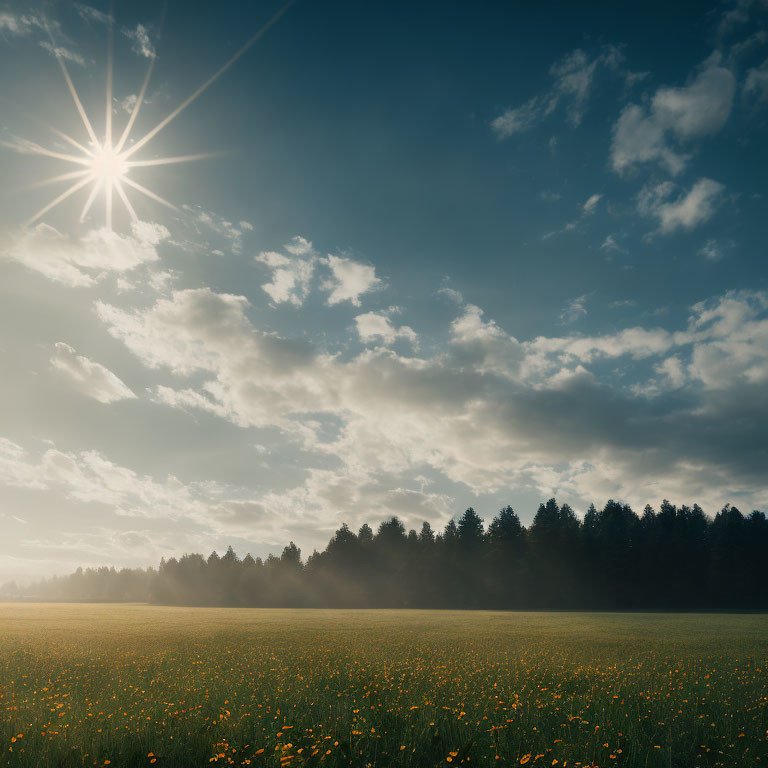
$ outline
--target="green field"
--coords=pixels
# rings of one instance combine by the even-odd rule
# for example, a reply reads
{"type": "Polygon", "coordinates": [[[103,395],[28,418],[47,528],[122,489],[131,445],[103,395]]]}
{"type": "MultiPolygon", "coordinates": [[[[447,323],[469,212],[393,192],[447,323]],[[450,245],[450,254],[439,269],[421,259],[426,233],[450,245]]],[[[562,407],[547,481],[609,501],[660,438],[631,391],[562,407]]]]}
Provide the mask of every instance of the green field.
{"type": "Polygon", "coordinates": [[[116,766],[291,765],[428,766],[468,764],[559,766],[748,766],[768,763],[768,615],[714,615],[275,610],[171,608],[136,605],[60,605],[0,604],[0,737],[8,766],[116,766]]]}

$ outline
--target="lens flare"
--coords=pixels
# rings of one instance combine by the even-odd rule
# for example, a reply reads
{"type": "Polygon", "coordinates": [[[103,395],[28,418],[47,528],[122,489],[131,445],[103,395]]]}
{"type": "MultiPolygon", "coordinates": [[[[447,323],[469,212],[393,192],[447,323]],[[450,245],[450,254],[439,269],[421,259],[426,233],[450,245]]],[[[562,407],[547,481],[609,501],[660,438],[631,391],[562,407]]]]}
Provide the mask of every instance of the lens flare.
{"type": "Polygon", "coordinates": [[[140,158],[137,153],[228,70],[250,47],[259,40],[296,0],[288,1],[216,72],[152,129],[136,141],[131,142],[130,135],[143,103],[155,62],[154,55],[150,60],[139,94],[128,121],[117,142],[113,143],[112,55],[114,22],[110,16],[108,43],[105,116],[105,129],[103,139],[99,139],[78,94],[64,59],[49,27],[47,32],[70,94],[89,139],[82,143],[54,128],[55,133],[80,152],[80,155],[63,153],[26,140],[19,140],[17,151],[29,154],[34,154],[81,166],[84,170],[55,175],[33,185],[41,186],[75,179],[74,183],[29,219],[26,224],[31,225],[80,189],[91,185],[79,221],[84,221],[98,195],[103,194],[106,227],[112,229],[113,197],[119,197],[132,221],[138,219],[126,192],[126,185],[151,200],[175,210],[176,206],[127,176],[131,168],[184,163],[218,156],[222,153],[203,153],[161,158],[140,158]]]}

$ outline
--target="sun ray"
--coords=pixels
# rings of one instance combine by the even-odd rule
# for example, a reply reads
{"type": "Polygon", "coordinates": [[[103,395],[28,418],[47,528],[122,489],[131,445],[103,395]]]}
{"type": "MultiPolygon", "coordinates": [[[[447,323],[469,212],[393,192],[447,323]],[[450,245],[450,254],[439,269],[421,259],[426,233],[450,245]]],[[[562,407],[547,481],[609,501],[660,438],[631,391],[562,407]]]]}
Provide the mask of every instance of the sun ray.
{"type": "Polygon", "coordinates": [[[30,225],[39,219],[53,208],[58,205],[74,193],[86,185],[92,178],[90,175],[85,178],[76,182],[51,202],[39,211],[25,223],[25,227],[30,225]]]}
{"type": "Polygon", "coordinates": [[[121,182],[117,180],[114,185],[117,191],[119,196],[126,208],[131,218],[134,222],[138,221],[138,217],[126,194],[121,182]]]}
{"type": "Polygon", "coordinates": [[[92,174],[91,169],[87,168],[82,170],[65,173],[25,185],[25,189],[33,189],[51,185],[64,181],[79,179],[92,174]]]}
{"type": "Polygon", "coordinates": [[[24,140],[22,144],[18,145],[9,143],[9,146],[16,151],[25,154],[35,154],[61,160],[72,163],[88,166],[92,163],[87,157],[80,157],[63,153],[48,149],[28,140],[24,140]]]}
{"type": "Polygon", "coordinates": [[[211,153],[200,153],[181,156],[160,158],[134,161],[125,161],[125,168],[160,166],[162,165],[183,163],[224,156],[225,152],[213,152],[211,153]]]}
{"type": "Polygon", "coordinates": [[[82,152],[86,155],[92,157],[94,153],[70,136],[57,128],[53,126],[50,126],[51,130],[60,137],[82,152]]]}
{"type": "Polygon", "coordinates": [[[50,38],[53,51],[59,64],[72,97],[86,129],[91,139],[95,145],[99,144],[93,128],[84,109],[70,76],[64,60],[59,51],[49,27],[46,21],[46,29],[50,38]]]}
{"type": "Polygon", "coordinates": [[[123,177],[122,181],[148,197],[175,211],[179,211],[177,207],[171,203],[145,187],[127,177],[123,177]]]}
{"type": "MultiPolygon", "coordinates": [[[[8,111],[13,111],[36,123],[47,130],[51,131],[85,154],[92,155],[91,150],[87,148],[70,136],[50,123],[50,122],[39,117],[37,113],[27,109],[16,100],[12,100],[0,95],[0,103],[7,104],[8,111]]],[[[14,149],[12,142],[4,144],[10,148],[14,149]]],[[[25,151],[17,147],[16,151],[25,151]]],[[[31,143],[26,139],[23,143],[31,143]]]]}
{"type": "Polygon", "coordinates": [[[131,114],[119,141],[115,147],[115,152],[119,153],[122,149],[129,136],[134,123],[137,118],[145,97],[146,92],[155,63],[154,56],[150,61],[146,75],[131,114]]]}
{"type": "Polygon", "coordinates": [[[104,145],[112,147],[112,106],[113,66],[113,40],[114,36],[113,21],[113,17],[110,13],[108,25],[108,42],[107,61],[106,84],[106,104],[105,127],[105,134],[104,145]]]}
{"type": "Polygon", "coordinates": [[[88,136],[82,143],[58,128],[48,126],[58,137],[77,150],[77,155],[44,147],[32,141],[19,138],[12,141],[0,141],[1,145],[22,153],[42,156],[74,164],[85,168],[54,175],[29,186],[42,187],[61,182],[73,181],[70,186],[28,220],[27,225],[34,223],[81,188],[91,183],[80,217],[80,222],[85,221],[100,191],[104,192],[104,211],[106,228],[112,229],[115,195],[119,197],[133,221],[139,220],[128,195],[126,185],[152,200],[174,211],[180,211],[175,205],[128,176],[130,169],[178,164],[224,156],[225,152],[212,152],[152,158],[132,157],[224,74],[252,46],[272,27],[296,0],[286,0],[261,28],[253,35],[210,77],[159,123],[131,146],[126,148],[143,105],[157,58],[152,54],[138,95],[128,120],[117,143],[113,143],[114,123],[114,14],[109,14],[105,90],[106,94],[104,133],[100,140],[97,135],[76,89],[67,65],[65,51],[57,47],[51,26],[46,22],[45,29],[68,89],[88,136]]]}
{"type": "Polygon", "coordinates": [[[105,216],[106,228],[111,231],[112,228],[112,223],[113,191],[114,181],[105,185],[105,216]]]}
{"type": "Polygon", "coordinates": [[[174,119],[217,80],[222,75],[255,43],[268,31],[293,4],[296,0],[288,0],[233,56],[218,70],[164,119],[124,153],[126,159],[147,143],[174,119]]]}
{"type": "Polygon", "coordinates": [[[102,184],[102,182],[97,179],[94,183],[93,187],[90,192],[82,210],[79,220],[82,223],[85,219],[95,199],[102,184]]]}

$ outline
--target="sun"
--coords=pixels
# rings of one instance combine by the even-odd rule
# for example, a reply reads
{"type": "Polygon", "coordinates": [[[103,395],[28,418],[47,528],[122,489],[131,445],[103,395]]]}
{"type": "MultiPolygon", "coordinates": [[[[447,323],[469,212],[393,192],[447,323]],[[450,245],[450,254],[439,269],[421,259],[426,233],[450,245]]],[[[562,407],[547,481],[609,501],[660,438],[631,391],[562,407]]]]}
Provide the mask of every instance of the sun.
{"type": "Polygon", "coordinates": [[[122,155],[118,153],[108,144],[99,147],[94,153],[90,166],[91,173],[95,180],[102,184],[108,184],[113,186],[126,176],[128,170],[125,160],[122,155]]]}
{"type": "Polygon", "coordinates": [[[156,59],[152,56],[143,82],[126,125],[116,142],[113,135],[112,56],[114,19],[109,17],[104,134],[99,137],[80,99],[65,62],[49,28],[52,48],[88,137],[82,142],[56,128],[52,130],[77,152],[68,153],[46,148],[28,140],[23,142],[24,152],[40,155],[75,165],[78,169],[48,178],[33,186],[39,186],[71,181],[71,185],[28,220],[26,226],[33,224],[58,205],[79,191],[90,187],[78,221],[84,222],[98,196],[103,197],[105,226],[112,229],[113,201],[118,197],[133,222],[139,220],[127,193],[126,187],[161,205],[178,211],[175,206],[132,178],[129,172],[134,168],[182,163],[216,157],[221,153],[204,153],[174,157],[142,158],[139,153],[153,138],[217,80],[227,70],[282,16],[295,0],[288,0],[273,16],[210,77],[157,125],[137,140],[131,141],[132,132],[145,98],[156,59]]]}

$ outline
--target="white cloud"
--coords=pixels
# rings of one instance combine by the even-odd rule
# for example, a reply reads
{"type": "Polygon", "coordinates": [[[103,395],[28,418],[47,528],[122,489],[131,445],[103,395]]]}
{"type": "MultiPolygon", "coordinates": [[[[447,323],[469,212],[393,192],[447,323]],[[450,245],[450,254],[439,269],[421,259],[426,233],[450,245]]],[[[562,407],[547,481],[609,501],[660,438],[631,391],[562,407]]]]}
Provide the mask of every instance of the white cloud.
{"type": "Polygon", "coordinates": [[[143,244],[154,246],[171,236],[168,230],[164,225],[153,222],[143,221],[138,220],[132,223],[131,227],[134,238],[143,244]]]}
{"type": "Polygon", "coordinates": [[[586,302],[588,298],[586,294],[570,300],[560,315],[560,321],[566,324],[570,324],[587,315],[586,302]]]}
{"type": "Polygon", "coordinates": [[[93,285],[109,273],[124,273],[141,265],[159,260],[155,246],[170,235],[164,226],[147,222],[133,222],[131,235],[122,235],[106,228],[89,231],[77,240],[61,233],[49,225],[42,223],[33,228],[21,231],[15,238],[10,247],[0,254],[5,258],[14,260],[54,281],[73,287],[93,285]]]}
{"type": "Polygon", "coordinates": [[[730,114],[735,86],[735,78],[729,70],[719,65],[719,57],[715,56],[709,61],[688,86],[676,88],[662,88],[657,91],[652,100],[652,109],[655,116],[664,125],[669,126],[680,139],[689,139],[711,134],[720,130],[727,120],[730,114]]]}
{"type": "Polygon", "coordinates": [[[678,145],[700,137],[713,134],[721,129],[730,115],[736,83],[734,75],[721,65],[719,55],[713,55],[704,62],[687,86],[675,88],[666,87],[657,89],[648,106],[632,104],[624,108],[614,128],[611,156],[614,169],[621,174],[639,163],[658,162],[675,176],[686,166],[688,156],[682,153],[678,145]]]}
{"type": "Polygon", "coordinates": [[[524,354],[523,371],[524,378],[534,384],[538,381],[547,381],[552,375],[565,369],[574,370],[579,366],[588,365],[598,360],[617,358],[626,356],[634,360],[641,360],[664,354],[675,345],[675,339],[672,333],[660,328],[647,329],[640,327],[631,327],[614,333],[597,336],[572,335],[563,337],[538,337],[528,342],[523,343],[524,354]]]}
{"type": "MultiPolygon", "coordinates": [[[[393,324],[391,319],[387,314],[371,312],[356,316],[355,320],[357,331],[361,341],[365,342],[376,341],[385,344],[392,344],[399,338],[404,338],[416,346],[418,339],[416,332],[410,326],[401,326],[397,327],[393,324]]],[[[391,312],[395,308],[389,308],[391,312]]]]}
{"type": "Polygon", "coordinates": [[[77,52],[63,46],[58,45],[54,45],[47,40],[39,41],[39,45],[50,54],[75,63],[81,66],[85,66],[86,63],[83,57],[77,52]]]}
{"type": "Polygon", "coordinates": [[[768,294],[756,292],[730,292],[718,300],[700,303],[694,306],[686,340],[692,344],[691,362],[688,367],[688,374],[710,389],[723,390],[746,384],[768,384],[768,318],[763,317],[768,309],[768,294]]]}
{"type": "Polygon", "coordinates": [[[40,32],[44,32],[47,27],[56,32],[60,32],[58,23],[50,20],[47,25],[45,19],[32,13],[28,13],[19,15],[8,10],[4,10],[0,12],[0,32],[5,31],[16,36],[20,36],[27,35],[35,31],[40,32]]]}
{"type": "Polygon", "coordinates": [[[244,297],[227,294],[217,294],[206,288],[174,291],[171,298],[159,299],[150,310],[129,312],[101,302],[96,303],[97,314],[109,325],[111,334],[123,341],[148,367],[155,368],[164,366],[179,374],[188,374],[194,371],[214,368],[223,351],[234,351],[242,342],[250,326],[243,310],[249,304],[244,297]]]}
{"type": "Polygon", "coordinates": [[[450,287],[444,286],[436,291],[436,295],[444,296],[451,301],[458,305],[462,305],[464,301],[463,296],[460,292],[450,287]]]}
{"type": "Polygon", "coordinates": [[[348,300],[353,306],[360,306],[360,296],[365,293],[383,288],[383,281],[375,276],[375,267],[362,264],[351,259],[330,254],[323,261],[333,275],[323,283],[323,289],[330,291],[327,301],[328,305],[335,305],[348,300]]]}
{"type": "Polygon", "coordinates": [[[132,390],[118,377],[111,371],[102,365],[76,353],[72,347],[62,342],[57,342],[55,346],[55,351],[50,361],[53,367],[67,375],[76,388],[84,394],[102,403],[106,404],[125,399],[132,399],[136,397],[132,390]]]}
{"type": "Polygon", "coordinates": [[[709,261],[719,261],[722,257],[722,250],[717,241],[713,239],[709,239],[698,253],[709,261]]]}
{"type": "Polygon", "coordinates": [[[581,50],[575,50],[551,66],[550,74],[554,81],[550,89],[532,98],[517,108],[509,108],[491,122],[491,128],[501,140],[527,130],[545,119],[562,103],[566,103],[567,117],[570,124],[575,127],[581,123],[596,74],[597,69],[601,67],[612,70],[618,70],[624,58],[615,46],[606,46],[598,56],[591,58],[581,50]]]}
{"type": "Polygon", "coordinates": [[[648,477],[663,478],[667,495],[712,489],[689,467],[696,462],[723,481],[723,494],[751,471],[730,457],[710,457],[709,446],[728,430],[726,416],[710,425],[704,398],[710,393],[733,392],[768,380],[768,298],[758,294],[733,294],[695,307],[684,331],[635,327],[600,336],[567,335],[520,342],[470,304],[452,323],[449,349],[430,358],[406,357],[380,346],[347,359],[321,352],[304,342],[257,331],[245,315],[246,299],[202,289],[179,291],[144,310],[129,312],[101,304],[97,310],[110,331],[150,368],[165,368],[188,379],[182,386],[156,389],[158,399],[172,407],[203,409],[241,426],[274,427],[311,454],[338,462],[334,469],[307,468],[306,479],[287,491],[271,491],[256,500],[284,520],[300,514],[303,525],[321,525],[364,506],[367,516],[384,513],[390,488],[413,488],[405,476],[436,472],[447,482],[464,484],[478,494],[512,486],[541,488],[542,494],[564,489],[582,499],[610,487],[606,497],[621,491],[628,500],[647,501],[648,477]],[[648,392],[655,381],[655,399],[599,384],[589,368],[600,361],[620,358],[648,370],[648,392]],[[674,403],[656,404],[665,391],[684,384],[692,403],[681,409],[674,403]],[[330,437],[321,423],[335,424],[330,437]]]}
{"type": "Polygon", "coordinates": [[[191,216],[195,224],[201,225],[206,229],[229,242],[229,246],[234,254],[242,253],[243,246],[244,232],[250,232],[253,228],[249,222],[241,222],[237,225],[216,213],[204,210],[202,208],[185,204],[181,207],[191,216]]]}
{"type": "Polygon", "coordinates": [[[665,376],[670,387],[674,388],[678,388],[684,385],[687,379],[684,367],[679,357],[673,356],[665,359],[660,363],[655,366],[655,371],[661,375],[665,376]]]}
{"type": "Polygon", "coordinates": [[[577,230],[581,222],[586,218],[594,214],[600,201],[604,196],[599,193],[595,193],[588,198],[580,207],[578,218],[572,220],[565,223],[561,229],[548,231],[541,237],[542,241],[546,241],[560,234],[577,230]]]}
{"type": "Polygon", "coordinates": [[[29,463],[26,451],[19,445],[3,437],[0,437],[0,485],[34,489],[40,489],[45,487],[45,479],[34,465],[29,463]]]}
{"type": "Polygon", "coordinates": [[[130,40],[132,44],[132,49],[134,53],[145,58],[152,59],[156,58],[156,53],[150,37],[148,28],[144,25],[139,23],[135,28],[124,28],[122,31],[124,36],[130,40]]]}
{"type": "Polygon", "coordinates": [[[170,475],[164,482],[159,482],[148,476],[143,476],[127,468],[115,464],[95,450],[70,453],[50,448],[37,457],[13,442],[0,440],[0,448],[5,443],[5,455],[10,457],[21,476],[35,476],[36,483],[25,487],[55,490],[66,498],[81,502],[107,505],[119,514],[141,517],[151,517],[175,519],[186,516],[205,517],[205,506],[196,498],[192,489],[170,475]]]}
{"type": "Polygon", "coordinates": [[[14,35],[23,34],[23,28],[16,16],[8,12],[0,12],[0,31],[6,31],[14,35]]]}
{"type": "Polygon", "coordinates": [[[607,235],[600,247],[601,249],[609,253],[626,253],[626,249],[619,245],[616,239],[613,235],[607,235]]]}
{"type": "Polygon", "coordinates": [[[118,105],[125,113],[130,115],[133,111],[137,102],[138,98],[138,94],[129,94],[129,95],[118,101],[118,105]]]}
{"type": "MultiPolygon", "coordinates": [[[[182,532],[175,526],[173,536],[165,537],[153,522],[146,526],[153,541],[162,540],[164,553],[180,554],[179,548],[189,546],[189,531],[204,532],[204,542],[210,542],[211,537],[253,537],[253,523],[258,521],[260,536],[282,543],[287,537],[286,524],[290,518],[297,519],[296,513],[271,504],[267,512],[265,501],[271,500],[271,496],[255,497],[245,489],[220,485],[212,481],[185,483],[173,475],[157,478],[115,463],[100,452],[92,450],[73,452],[61,450],[48,441],[50,447],[40,451],[27,450],[11,440],[0,437],[0,485],[26,489],[30,493],[46,494],[43,498],[54,498],[60,503],[66,500],[81,505],[91,505],[124,519],[134,529],[145,521],[183,521],[182,532]]],[[[71,534],[67,531],[57,531],[57,542],[28,541],[38,552],[41,547],[54,550],[74,546],[79,553],[92,547],[86,541],[91,541],[97,561],[108,552],[114,556],[126,545],[130,547],[146,544],[147,536],[135,530],[116,530],[106,526],[71,534]]],[[[206,545],[198,539],[192,546],[206,545]]]]}
{"type": "Polygon", "coordinates": [[[503,139],[530,129],[535,125],[546,111],[539,97],[535,97],[518,108],[508,109],[491,121],[491,127],[499,138],[503,139]]]}
{"type": "Polygon", "coordinates": [[[712,217],[719,203],[724,186],[717,182],[707,178],[702,178],[694,184],[687,193],[683,192],[674,200],[669,199],[676,187],[670,182],[644,188],[638,196],[638,211],[643,215],[657,218],[660,224],[659,233],[668,234],[680,229],[691,230],[712,217]]]}
{"type": "Polygon", "coordinates": [[[296,256],[307,256],[314,255],[315,253],[311,242],[302,236],[294,236],[284,247],[288,252],[296,256]]]}
{"type": "Polygon", "coordinates": [[[462,314],[451,323],[451,336],[450,340],[453,356],[453,363],[460,367],[467,367],[478,372],[492,372],[507,377],[516,377],[520,369],[520,363],[523,358],[523,347],[514,337],[506,333],[494,320],[483,320],[483,309],[467,303],[462,314]]]}
{"type": "Polygon", "coordinates": [[[586,201],[583,206],[583,215],[590,215],[595,212],[598,204],[602,197],[602,194],[597,193],[590,196],[586,201]]]}
{"type": "Polygon", "coordinates": [[[301,306],[309,293],[317,261],[317,257],[311,242],[300,236],[296,236],[283,247],[289,255],[273,251],[264,251],[255,257],[255,261],[265,265],[272,270],[272,280],[268,283],[262,284],[262,288],[276,304],[285,303],[301,306]]]}
{"type": "Polygon", "coordinates": [[[113,22],[113,17],[109,14],[104,13],[90,6],[83,4],[75,3],[75,8],[82,19],[87,22],[95,22],[106,25],[113,22]]]}

